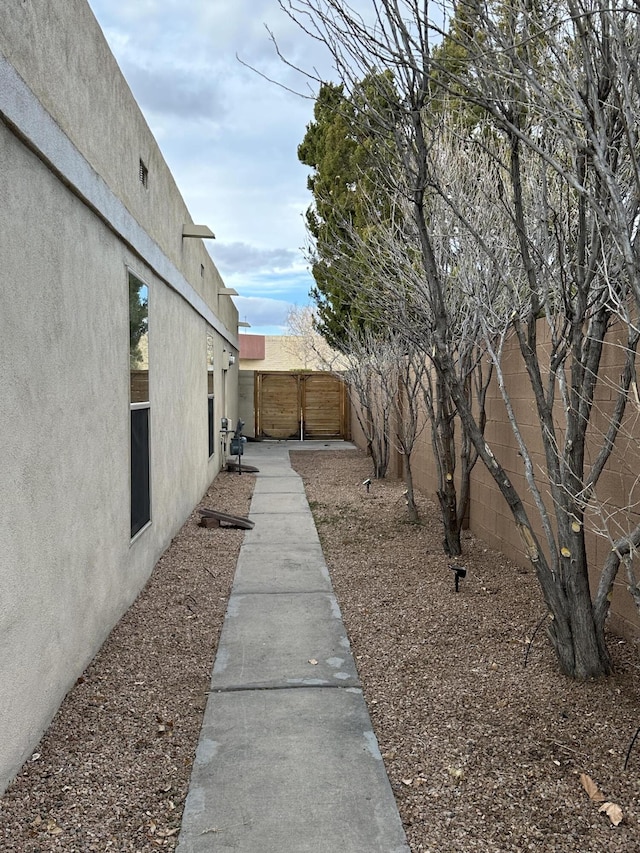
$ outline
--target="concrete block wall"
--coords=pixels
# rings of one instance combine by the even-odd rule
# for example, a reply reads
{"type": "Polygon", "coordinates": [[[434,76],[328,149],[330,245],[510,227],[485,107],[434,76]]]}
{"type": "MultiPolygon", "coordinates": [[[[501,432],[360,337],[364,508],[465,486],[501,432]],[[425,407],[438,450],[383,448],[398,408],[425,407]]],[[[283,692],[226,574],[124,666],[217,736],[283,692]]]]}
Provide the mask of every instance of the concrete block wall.
{"type": "MultiPolygon", "coordinates": [[[[605,515],[615,538],[634,526],[640,516],[640,405],[632,394],[616,448],[601,477],[596,492],[598,509],[592,508],[587,518],[591,529],[604,528],[603,519],[605,515]]],[[[493,479],[483,464],[479,461],[472,472],[469,526],[474,534],[522,566],[529,562],[511,513],[493,479]]],[[[521,498],[542,544],[544,540],[537,510],[525,479],[524,465],[497,383],[493,380],[487,395],[486,439],[494,454],[506,470],[521,498]]],[[[547,506],[551,508],[551,497],[544,481],[545,460],[539,421],[526,374],[516,342],[512,341],[506,348],[503,365],[506,386],[526,445],[531,452],[537,480],[547,506]]],[[[621,329],[613,329],[606,343],[587,450],[587,460],[593,460],[601,447],[614,405],[612,389],[618,385],[621,366],[621,329]]],[[[610,620],[611,628],[626,636],[640,636],[640,615],[627,589],[627,579],[621,567],[614,588],[610,620]]],[[[436,501],[437,474],[428,425],[416,441],[412,462],[415,485],[436,501]]],[[[590,533],[587,538],[588,555],[593,568],[591,582],[595,585],[602,566],[611,549],[611,540],[603,534],[590,533]]],[[[361,449],[367,448],[354,411],[352,418],[353,439],[361,449]]],[[[390,475],[402,476],[400,460],[393,453],[390,475]]],[[[541,348],[548,346],[545,327],[540,323],[541,348]]],[[[556,422],[562,424],[562,414],[558,408],[556,422]]]]}
{"type": "Polygon", "coordinates": [[[311,371],[340,370],[342,365],[339,353],[333,350],[317,334],[303,335],[269,335],[263,336],[244,334],[240,336],[241,344],[241,368],[245,370],[266,371],[311,371]],[[264,353],[257,357],[253,355],[253,351],[264,353]]]}

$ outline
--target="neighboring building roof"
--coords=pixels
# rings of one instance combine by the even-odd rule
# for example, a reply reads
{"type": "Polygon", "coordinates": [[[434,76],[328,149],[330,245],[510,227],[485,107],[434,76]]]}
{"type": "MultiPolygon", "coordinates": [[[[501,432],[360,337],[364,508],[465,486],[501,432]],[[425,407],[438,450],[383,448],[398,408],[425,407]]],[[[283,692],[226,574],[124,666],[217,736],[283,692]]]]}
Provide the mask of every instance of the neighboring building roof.
{"type": "Polygon", "coordinates": [[[241,360],[265,360],[265,335],[256,335],[242,334],[238,336],[240,345],[239,354],[241,360]]]}

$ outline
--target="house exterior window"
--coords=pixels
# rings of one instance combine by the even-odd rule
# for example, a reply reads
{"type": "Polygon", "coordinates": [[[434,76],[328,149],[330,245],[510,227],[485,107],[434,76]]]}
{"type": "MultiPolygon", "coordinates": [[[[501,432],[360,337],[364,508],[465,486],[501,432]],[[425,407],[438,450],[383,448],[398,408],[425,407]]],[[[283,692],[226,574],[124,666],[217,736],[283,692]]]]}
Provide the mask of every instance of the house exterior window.
{"type": "Polygon", "coordinates": [[[215,421],[214,402],[214,340],[213,335],[207,333],[207,399],[208,421],[208,454],[210,459],[215,454],[215,440],[214,425],[215,421]]]}
{"type": "Polygon", "coordinates": [[[131,435],[131,538],[135,537],[151,520],[150,492],[149,437],[150,417],[150,408],[148,404],[132,404],[130,417],[131,435]]]}
{"type": "Polygon", "coordinates": [[[131,512],[131,538],[135,537],[151,520],[150,468],[150,420],[148,334],[148,287],[133,275],[129,273],[130,367],[130,490],[131,512]]]}

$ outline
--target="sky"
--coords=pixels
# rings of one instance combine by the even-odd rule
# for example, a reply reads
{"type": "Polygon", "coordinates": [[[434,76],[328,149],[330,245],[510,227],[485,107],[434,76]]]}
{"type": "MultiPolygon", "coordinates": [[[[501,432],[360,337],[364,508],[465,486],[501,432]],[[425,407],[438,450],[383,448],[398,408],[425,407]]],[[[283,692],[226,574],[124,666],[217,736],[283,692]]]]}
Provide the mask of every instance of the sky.
{"type": "Polygon", "coordinates": [[[320,68],[325,79],[331,76],[330,63],[319,45],[310,40],[282,11],[275,0],[114,0],[88,0],[91,7],[174,176],[194,222],[210,226],[217,238],[205,243],[227,286],[236,288],[240,296],[233,298],[241,320],[251,323],[250,334],[286,334],[286,316],[291,305],[306,306],[313,281],[303,249],[308,243],[303,216],[312,199],[307,187],[308,169],[298,162],[297,149],[313,116],[313,87],[279,59],[267,28],[272,32],[283,54],[295,65],[320,68]],[[297,92],[306,93],[307,98],[294,95],[244,66],[240,60],[297,92]]]}

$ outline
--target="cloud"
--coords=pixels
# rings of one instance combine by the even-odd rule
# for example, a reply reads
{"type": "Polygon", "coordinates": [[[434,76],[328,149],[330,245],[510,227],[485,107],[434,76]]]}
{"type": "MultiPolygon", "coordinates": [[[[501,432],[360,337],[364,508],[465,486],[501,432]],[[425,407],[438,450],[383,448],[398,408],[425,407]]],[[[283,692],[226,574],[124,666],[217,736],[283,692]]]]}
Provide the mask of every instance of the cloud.
{"type": "Polygon", "coordinates": [[[234,302],[238,309],[239,318],[243,320],[247,317],[251,323],[252,330],[255,334],[257,329],[265,327],[277,327],[283,332],[286,328],[286,318],[292,303],[286,301],[259,297],[234,297],[234,302]]]}
{"type": "Polygon", "coordinates": [[[173,65],[154,66],[138,64],[128,57],[122,64],[122,69],[141,107],[161,115],[167,115],[184,119],[205,119],[220,122],[226,114],[225,98],[218,79],[210,77],[195,69],[183,68],[173,65]]]}
{"type": "Polygon", "coordinates": [[[274,249],[260,248],[240,242],[214,244],[211,248],[211,253],[217,266],[222,274],[231,274],[264,271],[289,270],[300,261],[299,253],[291,249],[279,248],[274,249]]]}
{"type": "Polygon", "coordinates": [[[309,300],[309,291],[313,284],[312,275],[301,264],[299,268],[278,272],[261,271],[252,273],[237,273],[224,276],[226,285],[234,288],[245,297],[267,297],[273,299],[287,300],[287,304],[306,304],[309,300]]]}

